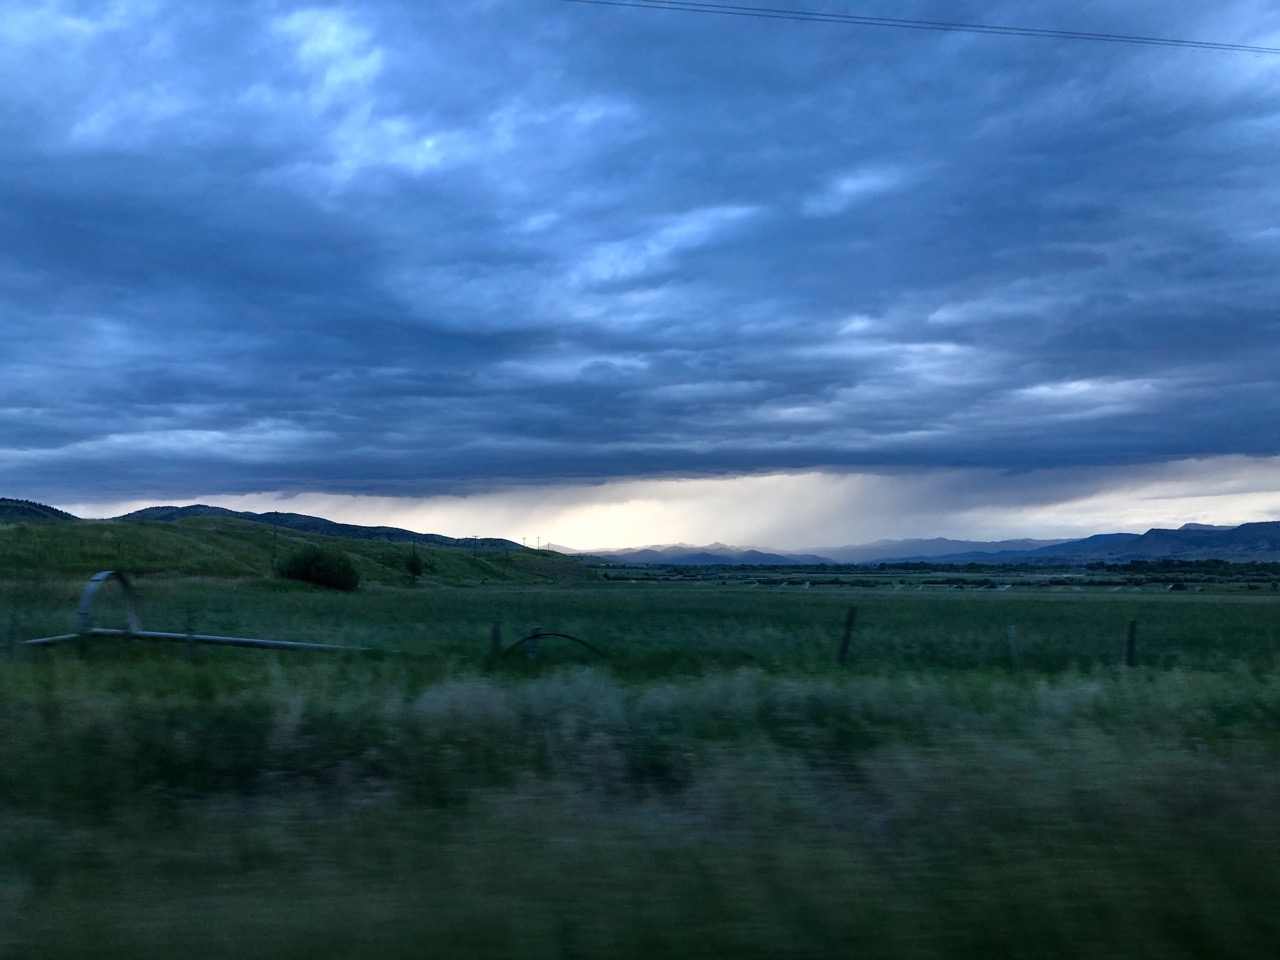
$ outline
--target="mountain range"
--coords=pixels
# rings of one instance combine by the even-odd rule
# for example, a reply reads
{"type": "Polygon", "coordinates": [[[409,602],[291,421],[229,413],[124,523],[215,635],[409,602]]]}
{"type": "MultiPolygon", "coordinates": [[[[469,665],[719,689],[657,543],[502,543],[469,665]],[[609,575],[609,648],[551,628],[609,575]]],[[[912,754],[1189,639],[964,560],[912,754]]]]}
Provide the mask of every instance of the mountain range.
{"type": "MultiPolygon", "coordinates": [[[[1176,529],[1153,528],[1143,533],[1106,533],[1073,540],[1030,540],[971,541],[940,538],[877,541],[873,543],[788,552],[735,547],[719,543],[702,546],[682,544],[615,550],[581,551],[549,544],[545,549],[613,563],[698,566],[719,565],[811,565],[823,563],[878,563],[885,562],[1074,564],[1166,559],[1247,561],[1280,561],[1280,520],[1229,526],[1188,523],[1176,529]]],[[[391,527],[345,524],[307,515],[280,512],[254,513],[205,505],[149,507],[112,519],[129,522],[170,522],[196,517],[227,517],[304,532],[349,539],[378,540],[438,546],[500,548],[523,551],[531,548],[500,538],[454,538],[391,527]]],[[[0,523],[78,522],[74,515],[33,501],[0,498],[0,523]]]]}
{"type": "MultiPolygon", "coordinates": [[[[1076,540],[1037,540],[965,541],[942,538],[875,541],[871,544],[813,548],[799,553],[746,550],[718,544],[703,547],[686,545],[645,547],[637,549],[592,551],[588,554],[607,562],[703,565],[850,563],[866,564],[888,562],[1082,564],[1088,562],[1122,562],[1141,559],[1219,559],[1233,561],[1280,561],[1280,521],[1247,523],[1236,527],[1188,523],[1177,529],[1154,528],[1142,534],[1125,532],[1100,534],[1076,540]]],[[[559,547],[562,552],[580,553],[559,547]]]]}
{"type": "Polygon", "coordinates": [[[580,551],[565,547],[549,544],[548,548],[567,554],[635,564],[704,565],[788,565],[834,563],[829,556],[804,553],[783,553],[764,551],[751,548],[738,548],[720,543],[700,547],[682,544],[600,551],[580,551]]]}

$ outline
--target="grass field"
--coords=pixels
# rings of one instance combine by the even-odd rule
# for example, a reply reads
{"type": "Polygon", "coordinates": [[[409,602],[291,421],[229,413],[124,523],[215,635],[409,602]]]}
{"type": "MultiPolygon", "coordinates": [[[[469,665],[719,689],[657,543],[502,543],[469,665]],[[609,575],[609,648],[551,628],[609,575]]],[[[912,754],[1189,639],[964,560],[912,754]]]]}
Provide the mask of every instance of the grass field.
{"type": "MultiPolygon", "coordinates": [[[[143,627],[363,645],[413,656],[279,653],[102,640],[88,650],[19,648],[13,641],[71,631],[83,577],[15,569],[0,582],[0,626],[9,636],[0,670],[0,957],[879,957],[1274,957],[1280,938],[1280,599],[1272,592],[1207,586],[1199,593],[1112,586],[950,590],[886,578],[882,587],[752,586],[742,582],[430,581],[410,587],[387,575],[348,595],[256,578],[150,575],[137,580],[143,627]],[[536,626],[580,636],[606,651],[603,658],[569,642],[545,638],[538,659],[489,657],[491,622],[499,621],[507,644],[536,626]],[[848,664],[834,663],[848,608],[859,611],[848,664]],[[1120,666],[1128,621],[1138,621],[1138,667],[1120,666]],[[1017,627],[1021,668],[1013,666],[1008,627],[1017,627]]],[[[99,597],[98,625],[123,624],[121,601],[111,586],[99,597]]]]}

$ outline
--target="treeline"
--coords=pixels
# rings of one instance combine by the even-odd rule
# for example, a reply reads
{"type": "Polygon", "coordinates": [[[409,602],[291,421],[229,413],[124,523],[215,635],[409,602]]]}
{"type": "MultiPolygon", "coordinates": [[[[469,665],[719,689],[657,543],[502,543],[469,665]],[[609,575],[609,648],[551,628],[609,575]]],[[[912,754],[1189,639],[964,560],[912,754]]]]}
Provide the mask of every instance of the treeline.
{"type": "Polygon", "coordinates": [[[882,572],[989,574],[995,572],[1024,573],[1031,571],[1045,573],[1085,570],[1091,572],[1133,577],[1176,579],[1200,576],[1234,580],[1280,579],[1280,562],[1264,561],[1232,561],[1220,559],[1162,559],[1150,560],[1136,559],[1117,563],[1096,561],[1075,565],[1048,566],[1042,563],[985,563],[972,561],[963,563],[936,563],[925,561],[884,562],[874,565],[875,570],[882,572]]]}
{"type": "Polygon", "coordinates": [[[1120,563],[1092,562],[1085,564],[1085,569],[1122,575],[1185,579],[1198,576],[1226,580],[1280,580],[1280,562],[1260,561],[1231,561],[1219,559],[1168,559],[1146,560],[1136,559],[1120,563]]]}

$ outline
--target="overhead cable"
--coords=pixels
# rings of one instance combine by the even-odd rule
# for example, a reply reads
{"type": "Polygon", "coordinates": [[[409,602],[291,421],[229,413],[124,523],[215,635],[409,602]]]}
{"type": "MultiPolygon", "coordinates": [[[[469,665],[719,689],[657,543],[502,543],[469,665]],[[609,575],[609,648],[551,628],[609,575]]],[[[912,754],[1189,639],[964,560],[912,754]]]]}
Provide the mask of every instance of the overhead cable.
{"type": "Polygon", "coordinates": [[[572,2],[602,5],[760,18],[835,23],[948,32],[960,32],[1082,41],[1118,43],[1236,53],[1280,55],[1280,48],[1242,44],[1044,28],[1020,27],[986,24],[844,14],[810,10],[763,7],[685,0],[567,0],[572,2]]]}

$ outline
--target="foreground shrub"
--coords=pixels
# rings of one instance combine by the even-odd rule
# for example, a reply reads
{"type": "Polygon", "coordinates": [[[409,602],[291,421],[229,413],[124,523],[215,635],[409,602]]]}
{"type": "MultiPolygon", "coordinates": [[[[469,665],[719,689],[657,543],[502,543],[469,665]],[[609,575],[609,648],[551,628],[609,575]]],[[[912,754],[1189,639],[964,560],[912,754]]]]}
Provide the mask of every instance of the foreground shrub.
{"type": "Polygon", "coordinates": [[[279,570],[279,575],[285,578],[307,582],[331,589],[354,591],[359,586],[360,572],[348,555],[336,549],[311,545],[300,549],[286,558],[279,570]]]}

